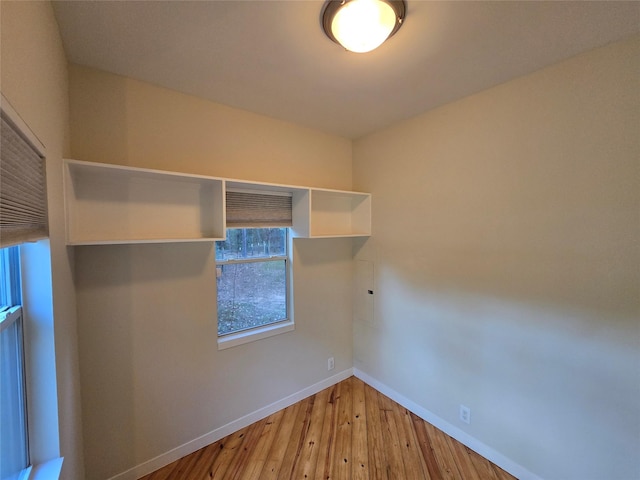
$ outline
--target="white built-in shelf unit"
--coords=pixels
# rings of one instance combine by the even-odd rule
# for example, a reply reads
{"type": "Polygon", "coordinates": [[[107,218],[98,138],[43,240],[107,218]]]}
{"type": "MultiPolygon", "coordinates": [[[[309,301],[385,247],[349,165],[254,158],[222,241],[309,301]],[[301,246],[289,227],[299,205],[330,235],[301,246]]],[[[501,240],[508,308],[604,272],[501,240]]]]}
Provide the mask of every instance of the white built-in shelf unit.
{"type": "Polygon", "coordinates": [[[82,245],[218,241],[226,238],[225,209],[225,194],[226,190],[262,191],[283,193],[292,195],[293,217],[292,235],[299,238],[357,237],[371,235],[371,195],[367,193],[263,183],[83,161],[64,160],[64,180],[67,245],[82,245]]]}

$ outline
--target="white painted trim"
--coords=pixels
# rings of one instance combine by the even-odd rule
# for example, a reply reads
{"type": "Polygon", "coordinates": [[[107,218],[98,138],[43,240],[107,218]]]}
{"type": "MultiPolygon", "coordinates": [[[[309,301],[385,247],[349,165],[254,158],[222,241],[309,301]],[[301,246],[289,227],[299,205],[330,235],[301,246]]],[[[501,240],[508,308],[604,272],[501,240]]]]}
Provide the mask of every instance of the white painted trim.
{"type": "MultiPolygon", "coordinates": [[[[266,195],[277,196],[292,197],[294,192],[290,191],[274,190],[269,190],[267,186],[262,189],[254,188],[255,189],[245,188],[239,188],[227,187],[225,191],[228,192],[240,193],[253,194],[266,195]]],[[[226,181],[227,185],[230,183],[226,181]]]]}
{"type": "Polygon", "coordinates": [[[60,458],[57,458],[41,464],[37,465],[33,467],[28,478],[30,480],[59,480],[63,463],[63,457],[60,458]]]}
{"type": "Polygon", "coordinates": [[[435,427],[457,440],[493,463],[497,465],[520,480],[543,480],[528,470],[477,439],[400,394],[386,385],[358,369],[354,368],[354,376],[358,378],[380,392],[412,412],[435,427]]]}
{"type": "Polygon", "coordinates": [[[134,480],[151,473],[179,459],[196,451],[260,420],[344,380],[350,377],[354,374],[353,368],[349,368],[273,403],[246,415],[182,445],[117,475],[113,476],[108,480],[134,480]]]}
{"type": "Polygon", "coordinates": [[[46,148],[36,135],[13,107],[6,97],[0,93],[0,109],[5,117],[17,130],[37,153],[40,157],[45,158],[46,156],[46,148]]]}
{"type": "Polygon", "coordinates": [[[29,466],[21,471],[4,479],[5,480],[59,480],[64,458],[60,457],[34,466],[29,466]]]}
{"type": "Polygon", "coordinates": [[[294,330],[295,326],[293,320],[288,321],[257,328],[219,337],[217,341],[218,350],[222,350],[244,344],[262,339],[267,338],[294,330]]]}

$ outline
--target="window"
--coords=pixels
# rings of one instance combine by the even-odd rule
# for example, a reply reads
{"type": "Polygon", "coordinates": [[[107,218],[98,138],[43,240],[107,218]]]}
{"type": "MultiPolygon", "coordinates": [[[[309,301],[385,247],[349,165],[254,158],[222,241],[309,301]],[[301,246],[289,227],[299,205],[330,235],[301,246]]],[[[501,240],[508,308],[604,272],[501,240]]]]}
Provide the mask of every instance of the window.
{"type": "Polygon", "coordinates": [[[227,230],[226,241],[216,243],[216,264],[218,319],[218,336],[222,338],[245,332],[254,333],[265,333],[264,328],[278,324],[290,325],[289,284],[288,228],[232,228],[227,230]]]}
{"type": "Polygon", "coordinates": [[[59,452],[60,433],[58,426],[57,383],[55,361],[51,269],[51,255],[48,239],[48,218],[46,184],[45,148],[4,96],[0,95],[0,244],[0,478],[52,478],[60,473],[62,458],[44,461],[59,452]]]}
{"type": "Polygon", "coordinates": [[[28,467],[29,461],[27,430],[25,383],[24,348],[22,325],[21,290],[19,263],[19,246],[0,249],[0,421],[0,478],[8,478],[17,474],[28,467]]]}

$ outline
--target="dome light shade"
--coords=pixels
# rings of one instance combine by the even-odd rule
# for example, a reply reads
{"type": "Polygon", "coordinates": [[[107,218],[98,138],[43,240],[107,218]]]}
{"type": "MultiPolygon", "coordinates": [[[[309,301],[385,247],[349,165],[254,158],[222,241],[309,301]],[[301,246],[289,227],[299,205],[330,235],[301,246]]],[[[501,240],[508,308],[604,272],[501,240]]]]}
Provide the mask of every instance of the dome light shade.
{"type": "Polygon", "coordinates": [[[377,0],[329,0],[325,6],[323,14],[323,28],[328,37],[348,50],[357,53],[362,53],[370,51],[378,47],[399,29],[402,24],[405,13],[405,1],[377,0]]]}

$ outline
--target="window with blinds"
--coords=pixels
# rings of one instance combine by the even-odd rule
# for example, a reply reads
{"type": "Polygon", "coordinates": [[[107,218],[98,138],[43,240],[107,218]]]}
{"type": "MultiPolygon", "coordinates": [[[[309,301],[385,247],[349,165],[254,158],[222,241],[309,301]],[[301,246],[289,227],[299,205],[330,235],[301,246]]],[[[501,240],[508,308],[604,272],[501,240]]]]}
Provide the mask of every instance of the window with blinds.
{"type": "Polygon", "coordinates": [[[0,247],[5,247],[31,241],[39,240],[48,236],[45,168],[44,160],[17,129],[3,112],[1,117],[0,146],[0,247]]]}
{"type": "Polygon", "coordinates": [[[254,228],[277,227],[292,227],[292,198],[290,194],[275,192],[228,191],[226,193],[226,223],[229,228],[254,228]]]}

